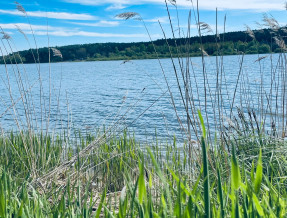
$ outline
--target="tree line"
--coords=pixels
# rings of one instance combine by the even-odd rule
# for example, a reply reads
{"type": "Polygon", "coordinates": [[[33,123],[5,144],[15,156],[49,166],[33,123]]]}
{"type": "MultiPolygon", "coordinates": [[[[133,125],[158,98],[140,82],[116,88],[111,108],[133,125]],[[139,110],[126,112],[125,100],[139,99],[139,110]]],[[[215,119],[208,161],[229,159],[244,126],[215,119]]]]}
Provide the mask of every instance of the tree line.
{"type": "Polygon", "coordinates": [[[4,63],[4,59],[8,63],[14,60],[18,62],[21,61],[24,63],[33,63],[38,62],[42,63],[68,61],[85,61],[108,60],[144,59],[158,58],[168,58],[179,53],[183,56],[201,56],[202,54],[201,50],[203,49],[205,55],[233,55],[245,53],[246,54],[261,54],[274,52],[275,53],[284,52],[284,48],[278,42],[278,34],[286,43],[286,28],[282,28],[275,32],[271,29],[255,30],[251,34],[244,31],[231,32],[217,35],[207,35],[200,37],[196,36],[187,38],[165,39],[160,39],[153,42],[115,43],[97,43],[72,45],[56,47],[63,55],[53,55],[53,51],[49,50],[47,47],[38,49],[38,51],[31,49],[10,54],[10,57],[2,57],[0,62],[4,63]]]}

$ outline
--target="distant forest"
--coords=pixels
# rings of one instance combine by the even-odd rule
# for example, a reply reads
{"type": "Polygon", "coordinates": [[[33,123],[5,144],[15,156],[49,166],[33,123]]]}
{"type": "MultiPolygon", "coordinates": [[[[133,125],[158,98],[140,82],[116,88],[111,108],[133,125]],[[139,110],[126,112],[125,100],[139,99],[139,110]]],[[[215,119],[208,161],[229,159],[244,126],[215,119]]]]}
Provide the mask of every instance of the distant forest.
{"type": "MultiPolygon", "coordinates": [[[[151,59],[156,58],[169,58],[171,53],[174,57],[179,52],[183,56],[201,56],[200,44],[202,43],[205,55],[233,55],[245,53],[246,54],[256,54],[284,52],[284,49],[281,45],[273,30],[267,29],[253,31],[254,35],[248,33],[243,31],[225,33],[217,36],[213,35],[208,35],[200,37],[181,38],[173,39],[160,39],[153,42],[153,44],[149,42],[123,43],[102,43],[84,44],[55,47],[57,49],[61,52],[62,56],[56,53],[51,50],[50,56],[51,62],[72,61],[86,61],[109,60],[151,59]]],[[[38,49],[39,57],[39,61],[37,52],[35,49],[25,50],[18,53],[10,54],[10,57],[6,56],[5,59],[6,63],[10,63],[16,57],[17,62],[22,61],[25,63],[34,63],[40,61],[41,63],[45,63],[49,62],[49,50],[47,47],[38,49]],[[22,57],[20,61],[19,55],[22,57]]],[[[276,35],[280,35],[280,38],[285,40],[286,44],[287,38],[286,28],[277,29],[276,35]]],[[[4,62],[3,57],[0,62],[4,62]]]]}

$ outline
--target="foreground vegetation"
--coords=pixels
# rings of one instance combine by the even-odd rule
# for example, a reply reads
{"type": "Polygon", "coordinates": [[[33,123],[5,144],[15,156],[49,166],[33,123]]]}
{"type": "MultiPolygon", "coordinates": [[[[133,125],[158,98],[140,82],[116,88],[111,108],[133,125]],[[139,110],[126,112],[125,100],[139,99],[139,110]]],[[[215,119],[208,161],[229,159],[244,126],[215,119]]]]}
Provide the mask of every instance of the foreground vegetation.
{"type": "Polygon", "coordinates": [[[239,135],[235,131],[231,138],[223,141],[214,141],[212,145],[208,141],[207,136],[201,113],[199,115],[203,130],[203,134],[196,150],[193,151],[195,158],[189,159],[188,148],[187,144],[178,146],[175,139],[172,145],[155,142],[148,145],[138,144],[134,138],[125,133],[121,136],[116,136],[106,132],[96,138],[90,135],[83,136],[78,133],[70,142],[70,147],[64,148],[66,140],[62,137],[57,137],[20,133],[3,136],[0,141],[0,179],[0,217],[99,217],[104,215],[108,217],[220,217],[228,216],[237,217],[285,217],[287,200],[286,185],[286,143],[282,140],[266,135],[261,132],[256,132],[245,119],[241,119],[250,129],[239,135]],[[35,155],[29,155],[33,149],[35,155]],[[62,158],[67,158],[63,164],[62,158]]]}

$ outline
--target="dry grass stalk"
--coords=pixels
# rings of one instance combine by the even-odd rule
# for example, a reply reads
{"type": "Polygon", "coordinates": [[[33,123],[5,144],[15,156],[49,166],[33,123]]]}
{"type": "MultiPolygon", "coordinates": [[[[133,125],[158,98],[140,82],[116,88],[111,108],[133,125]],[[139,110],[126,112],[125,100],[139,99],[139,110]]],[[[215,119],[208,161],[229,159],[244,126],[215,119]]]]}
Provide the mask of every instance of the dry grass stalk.
{"type": "Polygon", "coordinates": [[[260,57],[254,62],[259,62],[269,56],[267,55],[265,56],[260,57]]]}

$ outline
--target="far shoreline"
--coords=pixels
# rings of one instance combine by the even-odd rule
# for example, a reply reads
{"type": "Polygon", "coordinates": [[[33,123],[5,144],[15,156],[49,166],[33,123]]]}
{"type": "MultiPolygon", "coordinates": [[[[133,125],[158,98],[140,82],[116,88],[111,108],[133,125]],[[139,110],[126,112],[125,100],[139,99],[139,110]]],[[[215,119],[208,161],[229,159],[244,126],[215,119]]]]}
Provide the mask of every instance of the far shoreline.
{"type": "MultiPolygon", "coordinates": [[[[176,59],[179,57],[171,57],[163,56],[163,57],[156,58],[158,57],[142,58],[125,58],[127,59],[119,58],[102,58],[91,60],[88,59],[84,60],[80,60],[62,61],[44,62],[37,63],[39,62],[32,63],[28,62],[29,63],[22,62],[24,63],[17,63],[20,64],[46,64],[65,63],[75,63],[94,62],[100,62],[119,61],[126,61],[145,60],[152,60],[165,59],[169,59],[174,58],[172,59],[176,59]]],[[[243,56],[260,55],[266,55],[283,54],[287,54],[287,52],[273,52],[271,53],[263,53],[245,54],[234,54],[218,55],[219,58],[220,57],[224,57],[240,55],[240,56],[245,55],[243,56]]],[[[198,55],[194,56],[189,56],[191,58],[195,58],[202,57],[202,55],[198,55]]],[[[203,57],[216,57],[217,55],[210,55],[206,56],[206,55],[203,57]]],[[[187,58],[188,56],[181,56],[178,58],[187,58]]],[[[6,65],[12,65],[15,63],[6,63],[6,65]]]]}

